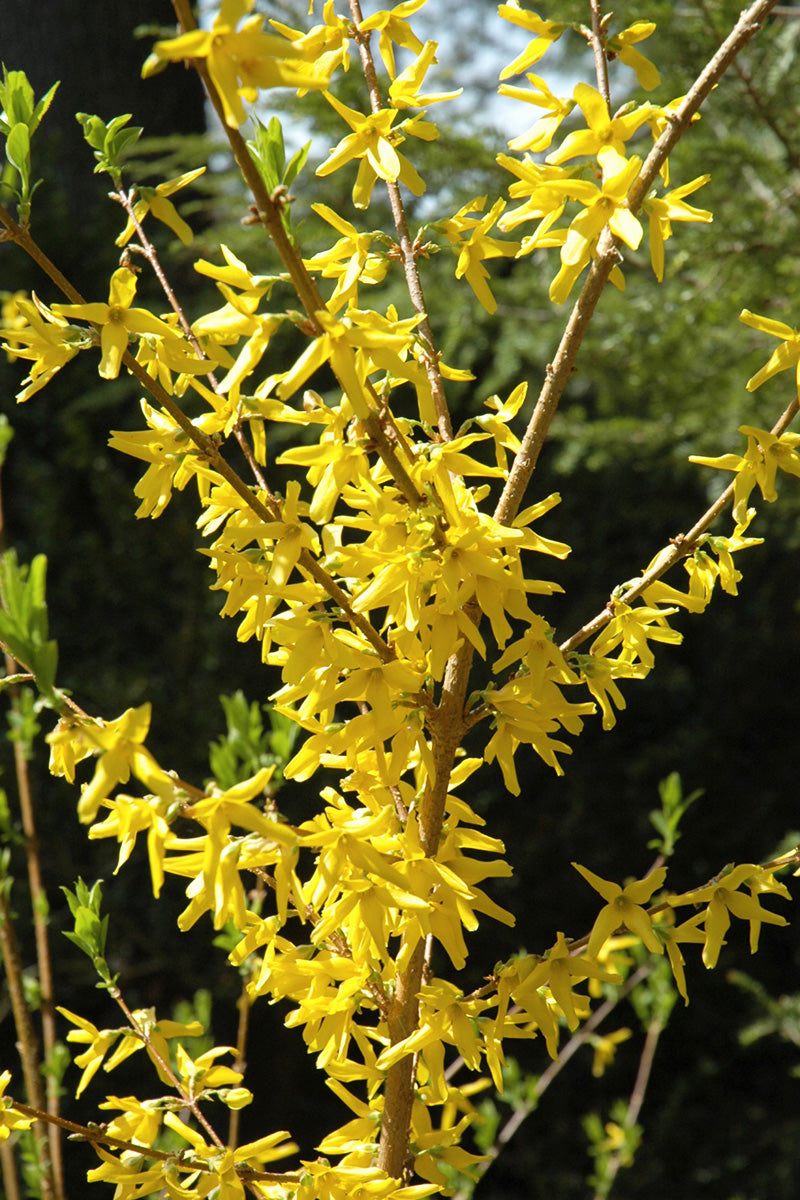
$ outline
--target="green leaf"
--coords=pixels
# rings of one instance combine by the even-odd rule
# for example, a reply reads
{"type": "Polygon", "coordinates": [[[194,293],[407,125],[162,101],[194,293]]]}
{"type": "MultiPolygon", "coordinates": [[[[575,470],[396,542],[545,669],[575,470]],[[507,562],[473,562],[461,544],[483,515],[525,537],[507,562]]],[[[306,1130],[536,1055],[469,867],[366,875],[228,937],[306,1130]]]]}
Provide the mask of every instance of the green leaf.
{"type": "Polygon", "coordinates": [[[59,86],[60,81],[56,81],[42,99],[39,100],[35,107],[29,126],[30,132],[34,133],[38,127],[42,119],[49,109],[59,86]]]}
{"type": "Polygon", "coordinates": [[[29,126],[34,114],[34,93],[32,87],[23,71],[8,71],[3,64],[3,80],[0,86],[0,102],[3,108],[7,130],[19,123],[29,126]]]}
{"type": "Polygon", "coordinates": [[[256,139],[247,142],[248,149],[267,190],[271,193],[281,184],[284,175],[285,151],[282,129],[278,117],[272,117],[267,127],[257,118],[253,118],[256,129],[256,139]]]}
{"type": "Polygon", "coordinates": [[[7,139],[6,148],[6,156],[19,173],[23,183],[22,191],[27,191],[30,174],[30,134],[28,126],[18,121],[11,129],[7,139]]]}
{"type": "Polygon", "coordinates": [[[295,153],[286,168],[283,178],[283,182],[286,187],[290,187],[305,164],[312,142],[309,141],[295,153]]]}
{"type": "Polygon", "coordinates": [[[119,183],[122,171],[122,161],[125,155],[138,140],[143,131],[141,127],[125,127],[131,118],[131,114],[125,114],[112,118],[108,123],[95,114],[77,113],[76,118],[83,127],[84,138],[93,149],[97,163],[95,173],[107,172],[111,175],[115,183],[119,183]]]}

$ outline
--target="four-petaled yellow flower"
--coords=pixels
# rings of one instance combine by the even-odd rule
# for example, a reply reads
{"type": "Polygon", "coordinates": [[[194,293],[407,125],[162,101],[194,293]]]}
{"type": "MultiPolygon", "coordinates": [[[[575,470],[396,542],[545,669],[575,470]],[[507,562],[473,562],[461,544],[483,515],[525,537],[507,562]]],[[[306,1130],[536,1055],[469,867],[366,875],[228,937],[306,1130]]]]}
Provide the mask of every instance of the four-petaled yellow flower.
{"type": "Polygon", "coordinates": [[[550,286],[550,298],[555,303],[562,303],[567,297],[577,277],[590,261],[601,232],[607,224],[613,234],[634,250],[638,247],[643,231],[640,223],[627,206],[627,195],[639,172],[642,160],[635,156],[628,160],[620,171],[608,177],[604,176],[601,188],[588,181],[570,180],[563,185],[564,193],[586,206],[571,222],[561,250],[562,266],[550,286]]]}
{"type": "Polygon", "coordinates": [[[565,117],[569,115],[575,106],[575,99],[565,99],[555,96],[545,81],[533,73],[527,73],[527,78],[535,91],[503,83],[498,90],[499,94],[548,110],[548,115],[540,118],[524,133],[508,141],[509,148],[515,151],[526,151],[539,152],[549,147],[555,134],[565,117]]]}
{"type": "Polygon", "coordinates": [[[587,954],[591,957],[597,954],[605,942],[622,926],[638,936],[648,950],[654,953],[663,953],[664,946],[654,931],[651,918],[643,906],[663,884],[667,872],[665,867],[659,867],[644,878],[622,887],[604,879],[574,861],[573,866],[607,902],[596,918],[589,939],[587,954]]]}
{"type": "Polygon", "coordinates": [[[519,243],[505,242],[486,236],[506,206],[502,198],[496,202],[485,216],[480,216],[486,201],[486,196],[466,204],[450,219],[441,223],[441,227],[458,256],[456,278],[466,277],[481,305],[491,314],[497,310],[497,303],[487,283],[490,274],[483,265],[483,260],[503,256],[514,256],[519,249],[519,243]]]}
{"type": "Polygon", "coordinates": [[[740,864],[706,887],[668,898],[670,905],[707,904],[704,915],[705,943],[702,954],[704,964],[709,969],[715,966],[729,926],[731,914],[750,923],[750,953],[756,952],[761,922],[782,926],[788,924],[785,918],[761,907],[757,898],[758,892],[762,890],[774,891],[785,896],[790,895],[784,885],[777,882],[756,864],[740,864]],[[744,882],[751,886],[749,896],[738,890],[744,882]]]}
{"type": "Polygon", "coordinates": [[[325,92],[326,99],[353,130],[332,149],[327,160],[317,168],[316,174],[324,178],[352,159],[360,159],[358,175],[353,190],[353,204],[359,208],[367,207],[377,178],[393,182],[402,182],[415,195],[420,196],[425,189],[425,184],[410,161],[395,149],[395,145],[404,140],[402,133],[392,127],[399,110],[387,108],[365,115],[345,105],[330,93],[325,92]]]}
{"type": "Polygon", "coordinates": [[[155,317],[147,309],[130,307],[136,291],[136,276],[130,268],[120,267],[113,274],[110,282],[108,303],[68,304],[55,304],[52,311],[59,315],[86,321],[101,327],[100,341],[102,354],[99,370],[100,376],[107,379],[117,378],[130,335],[152,334],[180,342],[174,330],[165,322],[155,317]]]}
{"type": "Polygon", "coordinates": [[[634,71],[641,87],[647,91],[653,90],[660,82],[659,72],[652,62],[634,48],[635,44],[644,40],[656,30],[656,23],[640,20],[609,38],[606,44],[606,51],[609,57],[613,55],[634,71]]]}
{"type": "Polygon", "coordinates": [[[503,80],[523,72],[538,61],[568,27],[566,23],[544,20],[535,13],[522,9],[518,0],[510,0],[498,6],[498,12],[501,17],[509,22],[535,34],[523,52],[501,71],[499,78],[503,80]]]}
{"type": "Polygon", "coordinates": [[[22,384],[27,384],[17,395],[18,402],[24,402],[46,385],[61,368],[82,349],[91,344],[90,337],[70,327],[66,321],[48,308],[33,293],[30,301],[20,296],[14,299],[19,321],[2,330],[7,341],[0,346],[12,356],[30,360],[34,363],[22,384]]]}
{"type": "Polygon", "coordinates": [[[547,164],[558,165],[574,157],[596,157],[605,175],[616,176],[627,166],[625,144],[642,124],[648,120],[652,113],[652,105],[644,104],[621,116],[611,117],[605,100],[596,89],[585,83],[578,83],[572,95],[583,113],[589,128],[570,133],[557,151],[551,152],[546,159],[547,164]]]}
{"type": "Polygon", "coordinates": [[[653,270],[659,282],[663,281],[664,265],[664,243],[672,234],[671,221],[697,221],[709,223],[714,219],[711,211],[699,209],[685,203],[683,198],[706,184],[711,177],[706,174],[672,190],[663,197],[651,196],[644,201],[642,208],[649,216],[649,225],[651,260],[653,270]]]}
{"type": "Polygon", "coordinates": [[[11,1079],[11,1071],[5,1070],[0,1075],[0,1143],[4,1142],[14,1130],[28,1130],[35,1119],[16,1112],[13,1099],[4,1095],[5,1090],[11,1079]]]}
{"type": "Polygon", "coordinates": [[[417,54],[424,46],[411,28],[407,19],[421,8],[427,0],[403,0],[391,10],[382,10],[374,13],[360,23],[361,32],[379,31],[379,50],[390,78],[394,79],[395,73],[394,45],[412,50],[417,54]]]}

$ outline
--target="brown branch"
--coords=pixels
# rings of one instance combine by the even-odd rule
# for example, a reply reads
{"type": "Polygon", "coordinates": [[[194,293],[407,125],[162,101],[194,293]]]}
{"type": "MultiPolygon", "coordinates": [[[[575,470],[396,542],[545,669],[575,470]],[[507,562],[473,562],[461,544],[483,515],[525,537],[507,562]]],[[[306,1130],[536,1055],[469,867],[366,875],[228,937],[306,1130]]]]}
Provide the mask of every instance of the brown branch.
{"type": "MultiPolygon", "coordinates": [[[[439,436],[444,441],[452,440],[452,426],[432,331],[427,312],[414,244],[411,238],[399,184],[395,181],[385,181],[394,223],[397,232],[399,249],[407,286],[412,305],[421,319],[418,326],[424,345],[424,364],[435,406],[439,436]]],[[[356,40],[369,93],[372,114],[382,111],[383,105],[372,51],[370,32],[364,33],[360,28],[363,17],[360,0],[349,0],[356,40]]]]}
{"type": "MultiPolygon", "coordinates": [[[[135,1142],[131,1142],[109,1135],[101,1125],[81,1125],[61,1117],[56,1117],[44,1111],[14,1100],[13,1110],[23,1115],[54,1124],[71,1135],[74,1140],[82,1140],[92,1145],[103,1144],[118,1150],[128,1151],[154,1161],[175,1163],[176,1156],[174,1152],[166,1152],[135,1142]]],[[[300,1182],[301,1172],[278,1173],[261,1171],[237,1165],[236,1171],[242,1181],[294,1184],[300,1182]]],[[[191,1170],[214,1174],[214,1167],[202,1160],[183,1156],[182,1161],[191,1166],[191,1170]]]]}
{"type": "MultiPolygon", "coordinates": [[[[547,369],[545,380],[493,518],[501,523],[510,524],[518,512],[556,410],[568,380],[572,373],[579,349],[601,294],[615,265],[621,258],[620,243],[606,227],[600,237],[595,258],[574,307],[552,363],[547,369]]],[[[777,0],[756,0],[740,17],[736,25],[696,80],[671,118],[669,126],[655,143],[628,195],[628,207],[634,214],[639,210],[668,155],[689,127],[695,114],[734,59],[758,30],[777,0]]]]}
{"type": "Polygon", "coordinates": [[[6,979],[17,1038],[17,1048],[20,1056],[26,1093],[36,1111],[37,1118],[34,1133],[35,1152],[42,1192],[43,1200],[55,1200],[55,1187],[51,1169],[42,1148],[49,1144],[41,1110],[45,1109],[45,1094],[38,1051],[39,1041],[33,1022],[31,1011],[24,993],[22,963],[8,900],[7,878],[0,874],[0,950],[5,968],[6,979]]]}
{"type": "MultiPolygon", "coordinates": [[[[623,1124],[624,1129],[631,1130],[636,1124],[645,1096],[651,1073],[657,1044],[665,1026],[660,1019],[654,1018],[649,1023],[643,1049],[640,1058],[639,1067],[629,1101],[623,1124]]],[[[595,1193],[594,1200],[603,1200],[607,1197],[622,1164],[621,1152],[617,1149],[608,1160],[607,1169],[606,1186],[603,1191],[595,1193]]]]}
{"type": "MultiPolygon", "coordinates": [[[[679,534],[672,539],[670,548],[658,557],[658,564],[646,572],[629,588],[615,599],[618,604],[629,604],[636,599],[650,586],[664,575],[681,559],[693,553],[702,538],[717,518],[730,506],[734,492],[734,485],[732,481],[686,534],[679,534]]],[[[605,608],[562,643],[559,648],[564,653],[569,653],[602,629],[613,617],[613,601],[609,601],[605,608]]],[[[779,436],[784,433],[800,409],[800,404],[795,396],[770,431],[774,435],[779,436]]]]}
{"type": "MultiPolygon", "coordinates": [[[[268,233],[284,265],[316,337],[323,332],[316,314],[327,310],[317,286],[284,228],[281,205],[269,194],[239,131],[227,125],[221,99],[202,59],[191,59],[191,64],[197,71],[224,130],[234,159],[255,201],[257,217],[268,233]]],[[[386,434],[377,413],[360,420],[404,497],[412,507],[420,507],[422,499],[386,434]]],[[[188,0],[171,0],[182,31],[187,32],[197,27],[188,0]]],[[[346,386],[339,380],[343,390],[347,394],[346,386]]]]}
{"type": "Polygon", "coordinates": [[[603,18],[601,0],[590,0],[592,28],[590,41],[594,57],[597,88],[605,101],[610,114],[611,110],[611,102],[608,69],[608,62],[605,51],[606,39],[606,28],[603,18]]]}
{"type": "MultiPolygon", "coordinates": [[[[597,254],[573,310],[552,365],[548,369],[542,390],[494,514],[497,522],[510,525],[518,511],[547,433],[596,306],[612,270],[621,257],[618,241],[606,226],[599,241],[597,254]]],[[[420,838],[426,854],[437,853],[449,780],[458,746],[465,733],[464,708],[474,650],[466,639],[448,661],[440,703],[430,726],[436,775],[427,784],[420,811],[420,838]]],[[[628,199],[633,212],[639,208],[663,162],[726,67],[754,33],[776,0],[758,0],[740,19],[732,33],[702,73],[675,114],[674,124],[660,137],[646,161],[628,199]]],[[[408,1133],[413,1095],[413,1056],[408,1056],[389,1068],[379,1162],[382,1168],[399,1179],[408,1157],[408,1133]]],[[[404,999],[399,1011],[397,1038],[389,1027],[392,1044],[416,1028],[417,1012],[409,1029],[409,995],[417,993],[421,985],[422,957],[417,953],[399,982],[404,999]]]]}
{"type": "MultiPolygon", "coordinates": [[[[13,743],[15,771],[25,849],[38,972],[44,1062],[51,1065],[57,1038],[55,1018],[53,976],[48,936],[48,900],[43,882],[36,827],[30,773],[24,744],[18,737],[13,743]]],[[[56,1126],[49,1126],[48,1133],[52,1187],[57,1200],[64,1196],[63,1160],[60,1135],[56,1126]]],[[[46,1106],[49,1112],[59,1115],[60,1089],[55,1073],[51,1070],[46,1073],[46,1106]]],[[[0,487],[0,553],[6,550],[5,513],[0,487]]],[[[19,684],[9,684],[8,691],[12,712],[19,712],[19,684]]],[[[6,676],[17,674],[18,663],[3,646],[6,676]]],[[[0,602],[5,608],[5,597],[0,594],[0,602]]]]}

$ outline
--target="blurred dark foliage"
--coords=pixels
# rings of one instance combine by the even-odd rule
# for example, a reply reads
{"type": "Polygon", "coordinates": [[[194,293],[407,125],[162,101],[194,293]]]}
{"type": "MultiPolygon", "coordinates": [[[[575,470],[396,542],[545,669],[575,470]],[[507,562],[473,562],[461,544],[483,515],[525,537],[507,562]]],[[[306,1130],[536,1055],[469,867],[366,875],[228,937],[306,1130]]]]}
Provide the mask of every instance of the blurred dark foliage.
{"type": "MultiPolygon", "coordinates": [[[[572,558],[544,569],[566,589],[545,610],[563,638],[603,605],[614,585],[637,574],[666,539],[691,525],[718,483],[685,457],[738,448],[741,422],[770,424],[792,393],[788,375],[749,397],[743,382],[774,348],[736,321],[743,305],[795,324],[800,301],[797,270],[800,82],[796,51],[800,20],[775,18],[710,100],[703,118],[673,158],[673,186],[710,169],[714,178],[694,201],[715,211],[715,225],[679,228],[667,248],[667,278],[660,290],[649,272],[646,248],[629,257],[626,293],[605,295],[531,490],[531,501],[558,489],[564,499],[541,530],[574,546],[572,558]]],[[[533,756],[521,756],[522,797],[508,797],[488,768],[478,778],[476,804],[509,847],[516,875],[493,890],[518,916],[517,929],[483,928],[473,937],[476,982],[502,956],[550,946],[558,929],[578,937],[592,922],[597,898],[568,865],[574,858],[609,879],[643,874],[650,864],[648,812],[657,804],[657,783],[674,769],[706,795],[687,815],[669,882],[677,889],[704,882],[730,860],[762,860],[798,825],[792,729],[800,664],[800,492],[785,479],[779,505],[761,510],[754,531],[766,544],[742,555],[740,597],[718,596],[704,617],[682,617],[683,646],[662,648],[653,677],[624,689],[629,705],[611,734],[590,722],[559,780],[533,756]]],[[[61,650],[60,679],[89,711],[109,716],[149,699],[154,703],[151,747],[163,763],[199,783],[207,773],[207,744],[224,726],[217,695],[241,687],[249,699],[265,700],[276,684],[254,645],[237,644],[233,623],[222,623],[194,526],[193,495],[176,495],[157,525],[134,519],[137,464],[106,449],[108,430],[140,425],[137,389],[125,380],[107,387],[87,353],[23,408],[13,407],[20,365],[0,364],[0,396],[16,432],[3,480],[7,535],[23,560],[47,553],[52,632],[61,650]]],[[[744,928],[735,928],[715,973],[688,952],[691,1007],[678,1006],[661,1041],[642,1118],[646,1137],[632,1170],[620,1174],[614,1194],[625,1200],[674,1196],[793,1200],[800,1121],[793,1052],[776,1039],[740,1047],[736,1033],[754,1014],[754,1001],[725,982],[729,968],[748,969],[773,995],[800,990],[800,950],[793,930],[764,929],[760,955],[750,963],[744,928]]],[[[52,140],[37,170],[50,181],[36,197],[33,232],[88,298],[103,298],[118,255],[112,241],[122,224],[71,116],[79,108],[108,116],[130,111],[149,137],[184,136],[159,144],[166,178],[205,156],[202,103],[192,74],[176,68],[142,85],[138,70],[149,44],[130,40],[133,25],[171,20],[167,3],[51,2],[47,22],[32,23],[22,0],[5,0],[0,25],[0,59],[27,71],[39,94],[57,77],[63,85],[47,122],[52,140]]],[[[76,821],[74,792],[47,774],[44,754],[36,761],[37,811],[52,913],[59,1001],[104,1026],[118,1021],[83,960],[57,933],[66,916],[57,886],[77,875],[106,878],[111,924],[109,955],[131,1006],[155,1004],[162,1015],[201,986],[214,991],[213,1035],[218,1045],[234,1041],[238,984],[204,922],[183,937],[174,928],[183,900],[176,879],[155,905],[142,852],[112,881],[113,847],[88,841],[76,821]]],[[[553,257],[498,264],[496,316],[480,312],[443,253],[424,265],[427,293],[446,361],[473,369],[476,383],[458,389],[456,423],[477,412],[487,395],[529,377],[534,395],[565,318],[546,301],[553,257]]],[[[590,1079],[588,1052],[574,1059],[479,1187],[479,1198],[585,1197],[590,1166],[578,1117],[631,1090],[641,1038],[635,1037],[603,1080],[590,1079]]],[[[254,1009],[247,1079],[257,1102],[242,1114],[245,1140],[272,1126],[290,1129],[307,1156],[324,1131],[346,1118],[328,1095],[296,1035],[281,1030],[282,1007],[254,1009]]],[[[662,67],[661,102],[682,94],[738,13],[738,3],[620,4],[619,18],[658,20],[659,33],[643,47],[662,67]]],[[[446,192],[451,209],[498,184],[494,155],[505,143],[483,123],[480,105],[431,146],[418,144],[431,193],[446,192]]],[[[226,241],[256,270],[269,269],[268,252],[238,225],[245,201],[223,184],[212,199],[197,194],[198,251],[208,258],[226,241]]],[[[308,205],[320,198],[353,220],[347,172],[319,182],[311,170],[297,184],[296,218],[307,246],[320,236],[308,205]]],[[[165,263],[191,314],[216,303],[191,269],[189,257],[164,241],[165,263]]],[[[14,248],[1,246],[0,286],[55,297],[14,248]]],[[[463,62],[487,20],[488,6],[478,0],[458,12],[463,62]]],[[[136,1059],[108,1087],[147,1096],[156,1082],[136,1059]]],[[[92,1120],[107,1079],[101,1075],[67,1114],[92,1120]]],[[[313,789],[289,785],[279,798],[285,812],[306,815],[313,789]]],[[[69,1147],[73,1195],[81,1195],[90,1152],[69,1147]]],[[[587,5],[540,2],[543,17],[586,19],[587,5]]],[[[518,1057],[529,1071],[547,1066],[542,1046],[519,1044],[518,1057]]],[[[311,103],[314,119],[329,142],[339,136],[324,105],[311,103]]],[[[2,1023],[3,1065],[14,1060],[9,1018],[2,1023]]],[[[561,57],[565,95],[582,63],[561,57]]],[[[140,293],[161,304],[144,278],[140,293]]],[[[15,906],[26,912],[21,881],[15,906]]],[[[614,1026],[636,1021],[626,1010],[614,1026]]]]}

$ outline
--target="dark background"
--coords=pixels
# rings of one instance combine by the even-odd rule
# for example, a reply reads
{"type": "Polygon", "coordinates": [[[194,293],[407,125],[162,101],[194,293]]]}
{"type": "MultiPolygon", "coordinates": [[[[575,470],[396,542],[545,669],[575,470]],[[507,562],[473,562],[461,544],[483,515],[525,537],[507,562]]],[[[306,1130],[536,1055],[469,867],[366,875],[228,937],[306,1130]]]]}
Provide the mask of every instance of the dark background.
{"type": "MultiPolygon", "coordinates": [[[[792,394],[789,374],[749,397],[742,384],[778,344],[737,324],[740,307],[797,322],[798,96],[795,46],[800,20],[775,20],[713,98],[702,123],[675,155],[674,185],[710,169],[713,182],[692,200],[715,211],[714,227],[678,227],[667,249],[667,279],[659,291],[649,274],[646,249],[629,257],[626,295],[605,295],[529,499],[559,490],[564,501],[541,529],[573,546],[573,557],[552,570],[567,591],[544,610],[562,638],[601,607],[613,586],[641,570],[665,539],[692,524],[709,500],[712,473],[685,463],[689,452],[720,453],[740,447],[739,423],[770,424],[792,394]]],[[[784,479],[780,505],[760,508],[755,533],[766,543],[740,556],[740,597],[717,596],[705,617],[682,617],[683,646],[658,649],[654,676],[624,689],[629,705],[612,734],[590,721],[559,780],[532,755],[520,754],[521,797],[508,797],[490,770],[480,773],[474,802],[509,848],[516,875],[491,892],[519,915],[516,930],[483,927],[471,942],[476,978],[521,945],[534,952],[552,944],[557,929],[578,937],[597,912],[596,897],[568,865],[573,858],[609,879],[644,874],[651,862],[649,814],[661,779],[678,769],[686,790],[706,789],[686,818],[669,882],[678,890],[707,880],[727,862],[764,860],[797,827],[795,724],[797,702],[800,490],[784,479]]],[[[14,405],[20,365],[0,365],[0,401],[16,432],[2,480],[7,531],[22,560],[47,553],[52,635],[60,645],[59,679],[88,711],[115,717],[128,706],[153,700],[152,748],[162,763],[199,782],[208,774],[207,744],[224,726],[217,695],[240,686],[251,700],[265,701],[277,682],[260,664],[258,646],[237,644],[234,625],[215,619],[219,605],[203,557],[186,551],[198,543],[192,494],[176,496],[157,525],[134,519],[137,464],[106,449],[109,429],[139,427],[138,390],[127,380],[103,387],[88,353],[21,409],[14,405]]],[[[733,968],[750,972],[774,995],[800,991],[800,954],[795,929],[763,928],[761,953],[750,961],[745,926],[737,926],[712,974],[687,947],[690,1008],[679,1005],[661,1041],[642,1117],[646,1137],[633,1168],[619,1176],[615,1197],[794,1198],[800,1116],[797,1047],[775,1036],[744,1047],[737,1036],[761,1010],[725,977],[733,968]]],[[[157,145],[159,161],[195,162],[205,114],[193,74],[176,67],[143,84],[138,71],[151,43],[130,38],[136,24],[170,22],[168,4],[59,0],[34,24],[27,3],[5,0],[0,18],[0,60],[26,70],[39,96],[58,77],[62,86],[37,143],[37,171],[49,180],[35,199],[33,233],[86,297],[103,299],[118,256],[112,240],[122,225],[71,114],[132,112],[149,136],[185,135],[157,145]]],[[[161,1015],[202,986],[214,992],[213,1034],[217,1045],[234,1040],[238,979],[210,943],[206,923],[178,938],[174,918],[185,903],[176,879],[155,906],[142,852],[113,880],[114,847],[88,842],[75,817],[75,792],[47,774],[45,753],[35,762],[38,816],[51,908],[60,1002],[104,1026],[118,1021],[78,952],[55,932],[68,922],[57,886],[76,877],[107,879],[111,958],[130,1006],[155,1004],[161,1015]]],[[[472,368],[478,380],[457,397],[460,420],[525,376],[535,391],[564,319],[545,299],[553,258],[497,263],[498,314],[482,314],[443,256],[426,266],[431,311],[445,313],[437,330],[447,361],[472,368]]],[[[634,1015],[627,1009],[611,1027],[627,1024],[637,1030],[603,1080],[591,1079],[589,1051],[577,1055],[479,1187],[477,1197],[585,1197],[591,1165],[578,1119],[630,1093],[642,1044],[634,1015]]],[[[258,1102],[243,1114],[245,1139],[274,1127],[290,1129],[307,1157],[324,1132],[345,1119],[277,1008],[255,1006],[247,1078],[258,1102]]],[[[659,19],[659,35],[641,48],[658,60],[665,82],[656,102],[682,93],[738,10],[735,4],[619,6],[619,17],[659,19]]],[[[416,143],[432,193],[462,177],[470,196],[502,185],[492,157],[505,143],[473,117],[431,147],[416,143]]],[[[216,192],[195,195],[196,253],[211,258],[219,240],[236,246],[254,271],[266,269],[268,251],[237,225],[246,205],[216,192]]],[[[307,245],[318,236],[307,209],[318,197],[353,219],[346,171],[322,185],[308,171],[298,186],[297,217],[307,245]]],[[[93,1120],[104,1091],[145,1095],[154,1082],[133,1061],[107,1080],[101,1073],[78,1105],[65,1096],[66,1115],[93,1120]]],[[[164,239],[164,262],[192,313],[214,304],[183,255],[164,239]]],[[[47,303],[58,298],[12,246],[1,245],[0,289],[35,288],[47,303]]],[[[73,1196],[94,1156],[67,1145],[73,1196]]],[[[284,811],[305,814],[313,790],[307,785],[281,793],[284,811]]],[[[525,1069],[538,1073],[548,1062],[535,1042],[517,1051],[525,1069]]],[[[546,17],[586,16],[587,5],[538,5],[546,17]]],[[[15,1065],[10,1017],[0,1024],[4,1064],[15,1065]]],[[[561,69],[574,78],[583,65],[566,58],[561,69]]],[[[481,29],[486,10],[475,0],[475,28],[481,29]]],[[[19,913],[26,912],[21,881],[14,894],[19,913]]]]}

